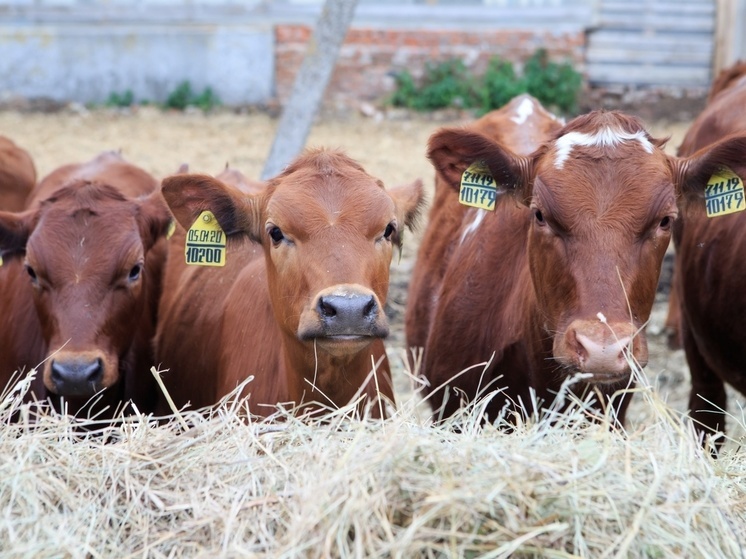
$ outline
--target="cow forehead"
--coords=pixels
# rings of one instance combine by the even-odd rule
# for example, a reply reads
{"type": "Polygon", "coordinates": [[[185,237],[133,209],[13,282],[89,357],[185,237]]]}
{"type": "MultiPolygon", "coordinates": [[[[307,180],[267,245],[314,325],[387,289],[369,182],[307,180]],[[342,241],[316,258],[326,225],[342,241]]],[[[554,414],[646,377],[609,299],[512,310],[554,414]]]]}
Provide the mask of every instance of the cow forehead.
{"type": "Polygon", "coordinates": [[[671,171],[664,158],[649,154],[640,146],[643,156],[636,157],[594,158],[571,158],[562,169],[557,169],[551,158],[538,168],[533,190],[534,204],[542,210],[548,210],[570,227],[594,226],[598,219],[606,225],[616,224],[635,228],[642,222],[661,212],[676,212],[676,198],[671,171]]]}
{"type": "Polygon", "coordinates": [[[140,257],[143,250],[133,204],[121,204],[112,211],[102,211],[102,208],[75,208],[52,206],[43,212],[27,244],[27,256],[34,266],[40,266],[57,276],[76,270],[96,270],[106,274],[110,269],[119,267],[123,261],[129,261],[140,257]]]}
{"type": "Polygon", "coordinates": [[[71,231],[78,231],[84,234],[87,229],[90,234],[103,235],[110,238],[120,235],[125,236],[136,228],[137,202],[129,200],[101,200],[94,203],[80,203],[76,200],[61,200],[48,204],[43,204],[40,210],[39,219],[33,234],[49,236],[63,235],[71,231]]]}
{"type": "Polygon", "coordinates": [[[650,153],[642,144],[629,143],[584,151],[577,151],[567,158],[561,167],[557,167],[555,154],[549,152],[536,163],[536,176],[548,185],[563,184],[562,189],[567,190],[569,195],[574,195],[572,185],[576,184],[578,188],[609,191],[618,188],[626,190],[638,188],[644,192],[653,188],[652,184],[670,184],[673,180],[672,170],[663,151],[655,147],[650,153]]]}
{"type": "Polygon", "coordinates": [[[514,115],[509,118],[517,124],[521,124],[525,123],[528,118],[534,113],[535,109],[535,104],[532,99],[528,97],[524,97],[520,102],[520,104],[516,107],[514,115]]]}
{"type": "Polygon", "coordinates": [[[659,146],[660,142],[652,139],[642,127],[631,127],[629,123],[613,120],[619,116],[611,114],[590,115],[598,120],[585,122],[592,125],[577,129],[568,130],[558,136],[539,157],[536,167],[537,180],[547,186],[544,191],[556,199],[565,199],[586,207],[595,201],[601,204],[620,203],[628,206],[634,202],[623,198],[633,197],[642,204],[648,204],[652,202],[667,203],[664,198],[673,197],[673,175],[665,154],[659,146]]]}
{"type": "Polygon", "coordinates": [[[379,181],[367,175],[358,174],[353,176],[297,177],[293,180],[286,180],[277,186],[268,201],[266,213],[269,220],[279,220],[297,229],[305,229],[312,228],[316,225],[333,225],[337,223],[351,224],[365,229],[367,223],[391,219],[394,215],[394,203],[379,181]]]}
{"type": "Polygon", "coordinates": [[[583,131],[575,131],[569,132],[557,138],[554,142],[554,168],[563,169],[567,161],[576,149],[585,148],[606,153],[625,146],[637,147],[647,154],[653,154],[655,147],[648,138],[648,134],[643,130],[631,132],[612,126],[604,126],[596,130],[587,132],[583,131]]]}

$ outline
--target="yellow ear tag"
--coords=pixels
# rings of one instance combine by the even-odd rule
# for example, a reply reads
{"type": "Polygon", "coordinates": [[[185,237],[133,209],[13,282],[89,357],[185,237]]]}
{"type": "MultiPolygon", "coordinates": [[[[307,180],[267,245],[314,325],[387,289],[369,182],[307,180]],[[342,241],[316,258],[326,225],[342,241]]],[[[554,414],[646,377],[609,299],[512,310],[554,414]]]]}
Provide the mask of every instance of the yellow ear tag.
{"type": "Polygon", "coordinates": [[[459,202],[464,205],[480,208],[494,212],[497,193],[496,182],[490,173],[489,169],[483,161],[476,161],[469,166],[463,173],[461,178],[459,194],[459,202]]]}
{"type": "Polygon", "coordinates": [[[0,256],[0,266],[1,268],[3,264],[3,260],[1,254],[0,256]]]}
{"type": "Polygon", "coordinates": [[[705,191],[706,210],[708,217],[713,217],[730,214],[742,211],[746,208],[746,202],[744,196],[744,187],[742,179],[730,169],[726,167],[722,167],[711,177],[707,184],[705,191]]]}
{"type": "Polygon", "coordinates": [[[176,227],[175,220],[172,219],[169,223],[167,231],[166,238],[169,239],[172,237],[175,231],[176,227]]]}
{"type": "Polygon", "coordinates": [[[188,231],[185,247],[186,264],[204,266],[224,266],[226,254],[226,236],[212,212],[205,210],[200,215],[188,231]]]}

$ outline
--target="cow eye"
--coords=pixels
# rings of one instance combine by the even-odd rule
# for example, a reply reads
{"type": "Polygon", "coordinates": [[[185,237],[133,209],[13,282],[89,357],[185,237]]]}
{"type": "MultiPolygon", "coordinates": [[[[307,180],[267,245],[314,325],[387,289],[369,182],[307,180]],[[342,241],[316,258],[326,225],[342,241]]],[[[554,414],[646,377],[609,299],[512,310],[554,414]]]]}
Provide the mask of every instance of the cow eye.
{"type": "Polygon", "coordinates": [[[133,282],[137,280],[140,276],[142,271],[142,265],[140,264],[135,264],[137,265],[133,266],[128,275],[128,279],[133,282]]]}
{"type": "Polygon", "coordinates": [[[547,223],[546,222],[542,213],[539,209],[534,209],[534,215],[536,222],[540,225],[544,225],[547,223]]]}
{"type": "Polygon", "coordinates": [[[279,244],[285,237],[283,233],[280,228],[276,226],[273,226],[268,229],[268,233],[272,240],[275,245],[279,244]]]}
{"type": "Polygon", "coordinates": [[[37,275],[35,271],[30,265],[26,264],[25,267],[27,273],[31,279],[32,283],[36,284],[38,283],[38,279],[37,275]]]}
{"type": "Polygon", "coordinates": [[[665,216],[660,222],[659,227],[660,229],[665,230],[669,230],[671,227],[673,220],[670,216],[665,216]]]}
{"type": "Polygon", "coordinates": [[[396,232],[396,228],[395,224],[392,222],[387,225],[385,230],[383,236],[385,239],[390,240],[392,235],[396,232]]]}

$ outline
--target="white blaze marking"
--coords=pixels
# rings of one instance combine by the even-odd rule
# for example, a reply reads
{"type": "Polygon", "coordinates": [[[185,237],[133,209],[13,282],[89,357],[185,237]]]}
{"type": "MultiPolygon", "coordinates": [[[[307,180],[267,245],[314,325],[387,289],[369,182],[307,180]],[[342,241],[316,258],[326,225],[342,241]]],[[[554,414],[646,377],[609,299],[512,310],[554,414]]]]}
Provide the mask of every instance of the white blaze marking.
{"type": "Polygon", "coordinates": [[[524,98],[516,110],[517,115],[511,118],[512,121],[518,124],[523,124],[529,116],[533,113],[534,105],[532,100],[528,98],[524,98]]]}
{"type": "Polygon", "coordinates": [[[555,144],[556,150],[555,168],[561,169],[575,146],[584,146],[588,147],[597,146],[614,146],[626,141],[638,141],[647,153],[653,153],[653,146],[646,136],[645,131],[639,131],[631,133],[613,129],[608,126],[592,134],[576,132],[571,132],[557,139],[555,144]]]}
{"type": "Polygon", "coordinates": [[[463,232],[460,240],[460,244],[463,244],[464,240],[472,233],[478,229],[487,213],[487,210],[476,208],[475,216],[471,223],[465,228],[463,232]]]}

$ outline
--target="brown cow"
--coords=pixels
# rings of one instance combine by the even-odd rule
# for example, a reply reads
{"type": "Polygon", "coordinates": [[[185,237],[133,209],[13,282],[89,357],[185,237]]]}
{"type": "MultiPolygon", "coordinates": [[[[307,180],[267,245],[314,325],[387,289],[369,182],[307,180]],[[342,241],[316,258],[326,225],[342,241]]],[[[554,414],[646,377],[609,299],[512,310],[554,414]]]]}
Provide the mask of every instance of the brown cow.
{"type": "MultiPolygon", "coordinates": [[[[731,100],[738,100],[736,92],[744,90],[743,78],[746,74],[746,62],[739,62],[721,72],[713,82],[708,96],[706,109],[692,125],[678,150],[678,156],[687,156],[702,147],[718,140],[731,133],[746,131],[746,115],[741,110],[734,110],[726,105],[731,100]],[[727,89],[727,94],[720,96],[727,89]]],[[[683,348],[681,328],[681,310],[679,301],[677,279],[678,267],[675,267],[668,303],[668,313],[664,324],[669,348],[675,350],[683,348]]],[[[678,235],[674,229],[674,239],[678,235]]]]}
{"type": "MultiPolygon", "coordinates": [[[[517,155],[509,147],[480,132],[462,128],[441,129],[430,139],[429,156],[444,180],[456,191],[471,164],[479,161],[487,170],[480,177],[492,176],[498,189],[494,211],[486,213],[477,226],[466,220],[452,238],[453,248],[440,284],[431,294],[410,293],[410,303],[417,305],[421,295],[432,308],[423,357],[424,371],[435,411],[449,416],[459,407],[460,394],[473,401],[482,389],[508,388],[489,402],[485,410],[494,418],[506,404],[520,401],[531,410],[530,387],[547,403],[566,377],[577,372],[584,373],[586,385],[576,386],[576,391],[593,387],[606,398],[630,382],[629,354],[644,366],[648,357],[644,330],[653,302],[662,260],[671,235],[671,227],[678,214],[677,198],[702,196],[702,179],[723,163],[746,171],[737,151],[746,145],[746,138],[733,138],[688,158],[670,157],[661,148],[662,142],[651,138],[637,119],[615,112],[598,111],[573,119],[530,155],[517,155]],[[490,360],[489,367],[457,374],[470,366],[490,360]]],[[[619,420],[623,422],[628,396],[614,400],[619,420]]],[[[420,259],[416,266],[435,271],[440,263],[420,259]]],[[[433,212],[462,212],[458,207],[440,206],[433,212]]]]}
{"type": "MultiPolygon", "coordinates": [[[[426,229],[418,253],[418,264],[414,267],[409,286],[409,300],[405,315],[406,336],[409,348],[424,348],[431,328],[431,313],[434,309],[433,299],[439,291],[451,257],[466,237],[476,233],[487,213],[484,209],[472,208],[458,203],[459,193],[451,187],[440,173],[435,174],[435,195],[426,229]]],[[[549,112],[532,96],[525,94],[516,97],[502,108],[491,112],[465,127],[510,147],[519,155],[529,155],[562,126],[562,122],[549,112]]],[[[411,356],[410,365],[414,368],[416,359],[411,356]]]]}
{"type": "Polygon", "coordinates": [[[126,162],[118,154],[104,153],[87,163],[67,166],[54,171],[38,185],[28,210],[22,213],[0,212],[0,247],[6,259],[0,274],[0,382],[6,383],[13,371],[44,365],[32,388],[37,398],[49,397],[58,407],[63,396],[71,413],[81,412],[88,398],[106,387],[97,410],[132,399],[141,411],[150,411],[157,397],[149,368],[153,364],[151,342],[154,332],[166,233],[171,217],[157,189],[159,183],[146,172],[126,162]]]}
{"type": "Polygon", "coordinates": [[[180,231],[171,241],[157,336],[157,359],[170,371],[163,374],[166,385],[177,406],[204,407],[215,403],[251,375],[254,379],[246,388],[252,413],[266,416],[274,412],[278,403],[342,406],[361,393],[374,402],[379,393],[394,401],[390,375],[382,340],[390,330],[383,310],[388,288],[390,263],[394,245],[401,242],[403,228],[412,226],[424,198],[421,181],[386,191],[381,182],[367,174],[357,163],[338,151],[318,150],[306,152],[257,194],[248,195],[211,177],[196,175],[178,175],[164,180],[162,192],[182,228],[189,229],[205,210],[211,210],[229,240],[224,267],[187,266],[184,262],[184,231],[180,231]],[[375,363],[378,377],[368,376],[375,363]]]}
{"type": "Polygon", "coordinates": [[[33,161],[28,153],[6,137],[0,136],[0,210],[9,211],[20,211],[24,209],[29,195],[36,183],[36,171],[33,161]]]}
{"type": "MultiPolygon", "coordinates": [[[[743,257],[746,249],[746,213],[742,211],[711,218],[707,216],[705,200],[701,200],[691,206],[674,228],[674,236],[677,249],[675,278],[680,304],[681,336],[691,374],[692,388],[689,404],[691,416],[703,433],[724,430],[726,401],[725,381],[746,395],[746,330],[742,322],[746,313],[746,297],[743,293],[741,281],[746,275],[746,262],[743,257]]],[[[721,73],[713,85],[706,107],[691,126],[679,150],[679,155],[688,156],[707,146],[716,145],[731,133],[746,134],[746,63],[740,63],[721,73]]],[[[745,178],[746,148],[737,153],[739,164],[722,162],[741,178],[741,183],[745,178]]],[[[713,173],[703,177],[702,188],[713,173]]],[[[746,209],[741,192],[741,210],[746,209]]]]}

